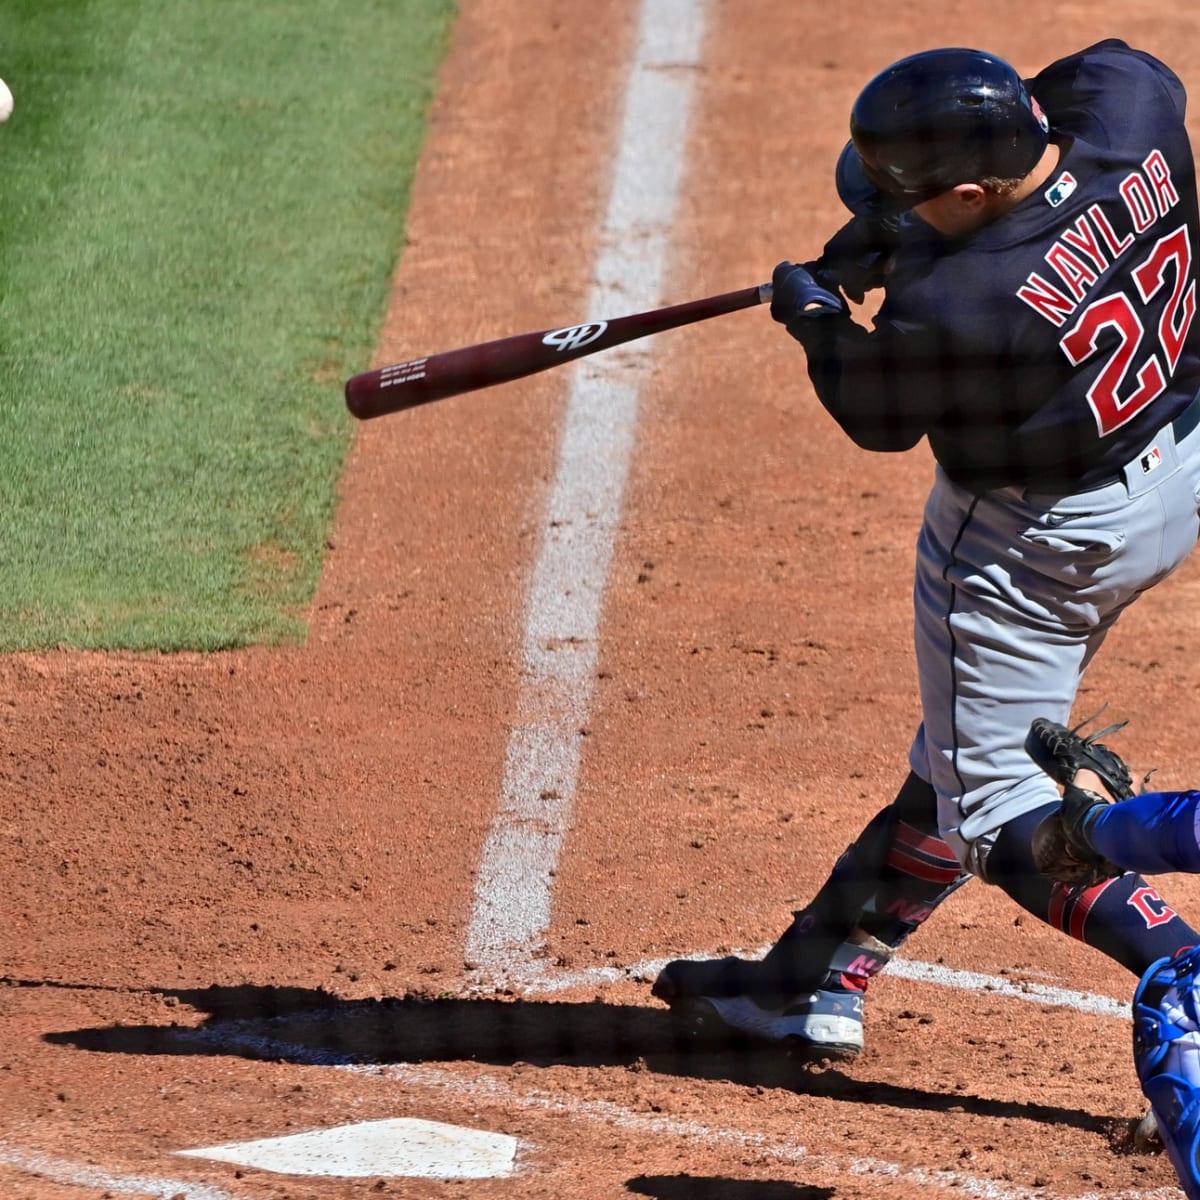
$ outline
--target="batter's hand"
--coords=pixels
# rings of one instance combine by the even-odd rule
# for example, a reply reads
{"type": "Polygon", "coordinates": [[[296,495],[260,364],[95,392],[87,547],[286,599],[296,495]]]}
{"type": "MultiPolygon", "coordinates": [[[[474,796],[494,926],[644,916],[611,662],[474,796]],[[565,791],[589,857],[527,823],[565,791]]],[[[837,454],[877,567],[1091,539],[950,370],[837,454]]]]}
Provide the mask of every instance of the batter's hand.
{"type": "Polygon", "coordinates": [[[798,318],[808,319],[848,313],[846,303],[838,293],[819,283],[808,267],[785,261],[777,265],[772,275],[773,293],[770,316],[777,322],[788,325],[798,318]]]}
{"type": "Polygon", "coordinates": [[[821,256],[813,265],[814,274],[818,281],[830,287],[839,287],[852,302],[862,304],[867,292],[883,286],[893,257],[900,241],[897,228],[874,217],[857,216],[840,229],[826,244],[821,256]]]}

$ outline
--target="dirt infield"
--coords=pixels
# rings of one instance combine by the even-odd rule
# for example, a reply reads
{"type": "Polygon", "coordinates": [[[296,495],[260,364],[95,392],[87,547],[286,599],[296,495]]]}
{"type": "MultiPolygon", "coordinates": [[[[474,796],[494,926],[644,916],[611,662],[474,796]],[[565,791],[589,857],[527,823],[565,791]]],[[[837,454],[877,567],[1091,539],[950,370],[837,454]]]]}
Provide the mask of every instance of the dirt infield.
{"type": "MultiPolygon", "coordinates": [[[[1168,1162],[1122,1152],[1141,1103],[1129,1052],[1129,976],[1103,957],[1039,926],[999,894],[972,883],[935,917],[868,999],[868,1049],[854,1064],[811,1070],[772,1055],[695,1053],[680,1045],[648,985],[660,960],[765,945],[821,881],[834,857],[900,781],[917,712],[909,638],[910,557],[931,465],[925,449],[887,457],[854,449],[813,400],[798,348],[758,310],[664,335],[614,369],[639,395],[635,435],[605,574],[599,638],[556,647],[587,665],[586,705],[565,709],[573,796],[547,886],[550,925],[507,957],[486,939],[487,850],[522,732],[558,701],[538,690],[527,624],[541,546],[565,533],[551,511],[572,368],[361,426],[350,459],[327,568],[304,647],[210,656],[26,655],[0,660],[0,823],[5,884],[0,902],[0,1195],[36,1200],[152,1194],[206,1200],[377,1196],[818,1200],[963,1194],[999,1198],[1171,1195],[1168,1162]],[[288,1176],[175,1155],[175,1151],[388,1117],[419,1117],[505,1133],[521,1141],[514,1176],[476,1181],[288,1176]]],[[[631,0],[464,0],[417,185],[409,238],[378,363],[584,318],[602,257],[641,5],[631,0]]],[[[699,64],[657,64],[650,77],[687,82],[692,99],[678,211],[672,218],[662,304],[760,283],[781,257],[808,258],[841,220],[831,177],[850,101],[874,68],[927,45],[986,45],[1027,70],[1111,34],[1163,55],[1193,90],[1199,14],[1143,3],[1063,4],[1037,22],[961,1],[909,0],[873,16],[858,7],[710,0],[699,64]]],[[[1120,748],[1164,788],[1200,781],[1200,748],[1192,734],[1200,677],[1200,565],[1193,564],[1135,608],[1101,654],[1080,702],[1131,720],[1120,748]]],[[[1173,906],[1200,920],[1200,882],[1178,876],[1158,881],[1173,906]]]]}

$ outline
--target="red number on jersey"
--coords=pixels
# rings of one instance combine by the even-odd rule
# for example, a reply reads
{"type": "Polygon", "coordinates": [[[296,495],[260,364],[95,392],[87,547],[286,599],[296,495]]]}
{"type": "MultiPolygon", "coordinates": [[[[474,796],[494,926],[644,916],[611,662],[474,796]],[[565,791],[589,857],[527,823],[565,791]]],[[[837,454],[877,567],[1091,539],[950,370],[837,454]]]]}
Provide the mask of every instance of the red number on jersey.
{"type": "Polygon", "coordinates": [[[1169,265],[1174,267],[1174,287],[1165,305],[1156,331],[1166,365],[1165,371],[1156,347],[1143,357],[1139,353],[1146,331],[1137,307],[1126,293],[1120,292],[1092,301],[1060,343],[1071,365],[1079,366],[1098,351],[1105,331],[1116,334],[1116,344],[1087,394],[1101,438],[1117,429],[1164,391],[1168,374],[1175,370],[1196,310],[1196,281],[1189,281],[1192,257],[1187,227],[1183,226],[1158,241],[1141,264],[1132,271],[1143,311],[1164,287],[1169,265]],[[1137,385],[1131,389],[1127,379],[1132,370],[1137,385]]]}

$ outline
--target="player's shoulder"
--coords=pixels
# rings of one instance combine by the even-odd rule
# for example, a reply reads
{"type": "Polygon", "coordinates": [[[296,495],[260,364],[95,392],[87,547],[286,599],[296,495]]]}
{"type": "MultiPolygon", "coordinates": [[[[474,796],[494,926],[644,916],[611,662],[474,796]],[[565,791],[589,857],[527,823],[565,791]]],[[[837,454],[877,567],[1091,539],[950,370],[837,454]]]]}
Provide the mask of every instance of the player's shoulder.
{"type": "Polygon", "coordinates": [[[1182,115],[1186,100],[1184,85],[1175,71],[1155,55],[1117,38],[1108,38],[1095,43],[1077,52],[1054,61],[1027,82],[1032,93],[1054,122],[1057,113],[1075,111],[1097,105],[1119,108],[1132,104],[1166,100],[1182,115]]]}
{"type": "Polygon", "coordinates": [[[1149,51],[1131,46],[1128,42],[1118,38],[1107,38],[1094,43],[1078,51],[1053,61],[1033,78],[1038,79],[1070,71],[1077,71],[1084,66],[1097,68],[1106,66],[1155,74],[1174,76],[1174,72],[1165,62],[1149,51]]]}

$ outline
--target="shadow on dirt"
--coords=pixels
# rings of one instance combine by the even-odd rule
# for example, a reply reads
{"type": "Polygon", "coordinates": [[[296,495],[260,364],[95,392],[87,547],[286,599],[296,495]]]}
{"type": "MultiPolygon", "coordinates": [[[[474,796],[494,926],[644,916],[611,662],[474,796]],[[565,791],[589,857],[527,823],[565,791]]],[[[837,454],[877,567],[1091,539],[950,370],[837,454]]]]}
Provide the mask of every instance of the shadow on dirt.
{"type": "Polygon", "coordinates": [[[760,1181],[681,1174],[668,1176],[641,1176],[627,1182],[625,1186],[630,1192],[657,1200],[833,1200],[836,1194],[833,1189],[800,1185],[781,1181],[760,1181]]]}
{"type": "MultiPolygon", "coordinates": [[[[123,1024],[48,1033],[44,1041],[89,1051],[138,1055],[231,1056],[302,1065],[354,1066],[464,1061],[504,1065],[600,1067],[641,1065],[658,1073],[784,1090],[843,1102],[934,1112],[963,1112],[999,1119],[1030,1120],[1114,1137],[1114,1120],[1077,1109],[939,1092],[866,1078],[859,1080],[833,1064],[813,1065],[770,1046],[724,1039],[701,1041],[679,1028],[665,1009],[601,1003],[510,999],[416,998],[346,1001],[320,989],[246,985],[189,989],[114,989],[163,996],[206,1016],[199,1022],[135,1026],[123,1024]]],[[[86,984],[0,979],[0,986],[89,988],[86,984]]]]}

